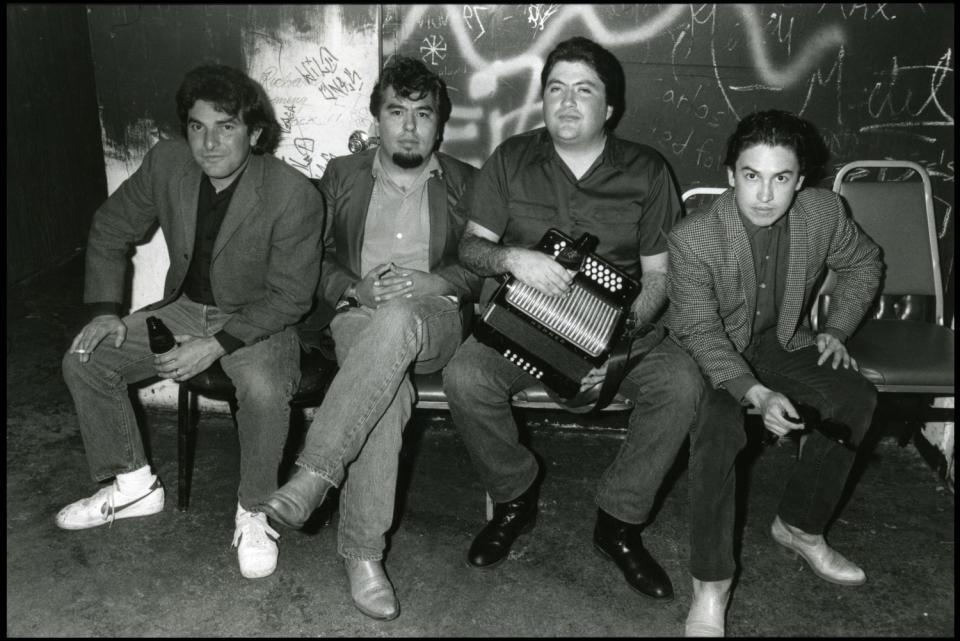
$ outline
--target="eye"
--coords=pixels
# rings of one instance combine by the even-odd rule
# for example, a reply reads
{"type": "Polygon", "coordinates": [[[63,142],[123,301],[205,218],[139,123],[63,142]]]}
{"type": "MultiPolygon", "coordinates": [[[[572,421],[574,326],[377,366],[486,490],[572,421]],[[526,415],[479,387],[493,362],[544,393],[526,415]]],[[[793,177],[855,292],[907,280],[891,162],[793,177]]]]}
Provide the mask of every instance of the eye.
{"type": "Polygon", "coordinates": [[[225,123],[222,128],[226,131],[229,132],[233,131],[236,127],[236,125],[232,123],[225,123]]]}
{"type": "Polygon", "coordinates": [[[786,183],[789,181],[789,177],[785,175],[781,175],[777,176],[777,181],[781,183],[786,183]]]}
{"type": "Polygon", "coordinates": [[[200,131],[203,127],[199,124],[201,123],[194,122],[192,122],[188,124],[188,130],[191,131],[196,132],[200,131]]]}
{"type": "Polygon", "coordinates": [[[756,178],[756,174],[752,172],[744,172],[744,178],[748,180],[753,180],[756,178]]]}
{"type": "Polygon", "coordinates": [[[428,119],[428,120],[432,118],[432,112],[426,111],[420,111],[422,112],[418,112],[419,117],[424,119],[428,119]]]}
{"type": "Polygon", "coordinates": [[[581,87],[578,89],[579,93],[587,95],[589,95],[593,93],[591,88],[587,87],[581,87]]]}

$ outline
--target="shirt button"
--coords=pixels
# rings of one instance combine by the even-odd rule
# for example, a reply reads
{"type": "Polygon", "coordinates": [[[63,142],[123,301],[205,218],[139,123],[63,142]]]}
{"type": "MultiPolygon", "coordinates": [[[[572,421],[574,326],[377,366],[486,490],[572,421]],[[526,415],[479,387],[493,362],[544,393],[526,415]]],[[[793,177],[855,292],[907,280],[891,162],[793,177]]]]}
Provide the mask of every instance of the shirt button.
{"type": "Polygon", "coordinates": [[[765,288],[766,286],[766,284],[765,283],[761,283],[760,286],[761,288],[765,288]]]}
{"type": "Polygon", "coordinates": [[[754,314],[758,316],[762,313],[759,311],[758,311],[754,314]]]}
{"type": "Polygon", "coordinates": [[[401,239],[403,238],[403,234],[401,233],[397,233],[396,236],[397,239],[401,239]]]}

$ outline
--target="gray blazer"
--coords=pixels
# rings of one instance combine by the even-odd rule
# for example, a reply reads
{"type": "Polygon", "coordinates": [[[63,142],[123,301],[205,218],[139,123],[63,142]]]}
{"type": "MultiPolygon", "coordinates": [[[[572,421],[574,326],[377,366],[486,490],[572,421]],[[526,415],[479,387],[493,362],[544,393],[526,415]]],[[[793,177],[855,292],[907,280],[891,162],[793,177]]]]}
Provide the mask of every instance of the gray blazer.
{"type": "MultiPolygon", "coordinates": [[[[749,239],[737,212],[733,189],[729,189],[718,197],[709,211],[683,219],[669,234],[669,304],[666,320],[670,333],[695,359],[715,387],[740,375],[753,373],[741,354],[750,342],[752,322],[756,309],[756,278],[749,239]]],[[[786,283],[777,328],[777,339],[786,350],[793,351],[815,343],[815,335],[809,324],[809,311],[827,267],[834,270],[837,278],[827,325],[851,336],[870,307],[878,288],[882,267],[878,248],[847,215],[839,196],[832,191],[808,187],[798,193],[789,212],[790,245],[786,283]]]]}
{"type": "MultiPolygon", "coordinates": [[[[234,193],[215,243],[210,269],[212,291],[218,308],[234,315],[222,329],[249,345],[298,322],[309,310],[319,276],[324,211],[321,196],[305,176],[271,155],[252,155],[234,193]]],[[[202,174],[185,140],[160,141],[146,155],[139,169],[109,197],[94,215],[87,248],[84,299],[85,303],[123,302],[129,253],[133,244],[144,239],[149,230],[158,222],[167,245],[169,260],[162,299],[144,309],[154,309],[168,304],[180,295],[194,249],[199,188],[202,174]]]]}

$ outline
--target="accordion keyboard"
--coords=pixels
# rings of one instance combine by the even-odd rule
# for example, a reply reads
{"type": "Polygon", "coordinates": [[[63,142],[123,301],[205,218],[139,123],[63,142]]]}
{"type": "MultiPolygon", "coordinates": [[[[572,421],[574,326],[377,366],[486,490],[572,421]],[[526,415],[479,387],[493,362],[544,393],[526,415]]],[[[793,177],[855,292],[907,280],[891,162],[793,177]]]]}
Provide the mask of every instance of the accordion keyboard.
{"type": "Polygon", "coordinates": [[[596,356],[606,348],[616,327],[620,310],[574,281],[567,296],[552,296],[544,294],[534,288],[515,281],[509,284],[506,300],[517,310],[522,312],[556,334],[592,356],[596,356]]]}

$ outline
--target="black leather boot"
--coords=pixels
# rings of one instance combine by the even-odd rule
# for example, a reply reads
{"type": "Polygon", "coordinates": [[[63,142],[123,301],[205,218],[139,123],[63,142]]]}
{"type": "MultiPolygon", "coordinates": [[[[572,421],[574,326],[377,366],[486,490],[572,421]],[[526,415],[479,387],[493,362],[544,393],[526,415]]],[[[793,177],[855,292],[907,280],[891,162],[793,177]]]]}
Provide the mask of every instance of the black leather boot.
{"type": "Polygon", "coordinates": [[[529,489],[515,499],[505,503],[495,503],[492,519],[475,538],[469,550],[467,560],[470,565],[479,568],[491,568],[497,565],[507,557],[511,546],[520,534],[530,531],[535,524],[538,500],[538,486],[535,482],[529,489]]]}
{"type": "Polygon", "coordinates": [[[599,508],[598,515],[593,537],[594,548],[603,557],[613,560],[623,574],[629,586],[636,591],[650,598],[666,601],[673,600],[673,587],[667,574],[643,546],[640,535],[642,526],[627,523],[619,520],[599,508]]]}
{"type": "Polygon", "coordinates": [[[319,475],[307,469],[296,465],[296,471],[285,484],[253,509],[262,512],[272,519],[288,527],[295,529],[301,528],[312,513],[322,502],[332,484],[319,475]]]}

